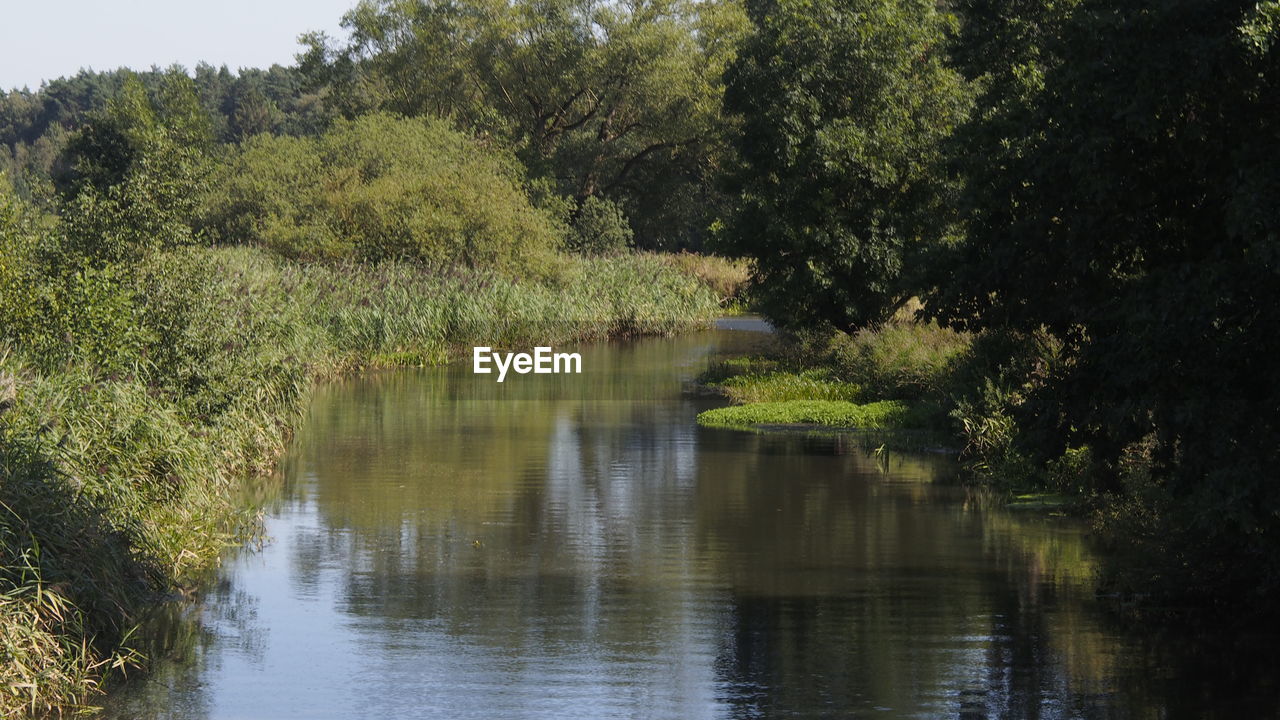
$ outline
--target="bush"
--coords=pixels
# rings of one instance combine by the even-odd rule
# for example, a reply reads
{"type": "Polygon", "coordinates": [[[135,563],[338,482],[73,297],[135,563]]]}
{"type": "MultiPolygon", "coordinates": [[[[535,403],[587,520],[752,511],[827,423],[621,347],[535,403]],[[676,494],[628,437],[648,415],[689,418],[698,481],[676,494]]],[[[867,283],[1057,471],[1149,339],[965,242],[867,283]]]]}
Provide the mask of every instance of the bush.
{"type": "Polygon", "coordinates": [[[514,160],[449,128],[443,121],[372,115],[338,123],[320,138],[253,137],[219,170],[199,223],[219,243],[260,243],[287,257],[303,259],[412,260],[436,269],[468,267],[527,277],[555,272],[555,249],[561,244],[554,218],[533,206],[520,183],[522,173],[514,160]]]}
{"type": "Polygon", "coordinates": [[[948,370],[953,361],[970,346],[970,335],[942,327],[934,322],[923,323],[893,321],[877,327],[863,330],[851,335],[839,333],[831,340],[828,351],[830,365],[840,377],[861,387],[871,398],[907,400],[934,399],[943,394],[948,378],[948,370]]]}
{"type": "Polygon", "coordinates": [[[630,247],[633,239],[633,231],[626,217],[620,208],[610,200],[593,195],[586,198],[580,207],[573,221],[568,245],[571,250],[585,255],[605,255],[623,252],[630,247]]]}
{"type": "Polygon", "coordinates": [[[147,341],[145,333],[137,324],[130,290],[123,271],[112,265],[95,266],[82,260],[80,265],[61,268],[58,274],[50,274],[41,256],[48,245],[40,236],[46,231],[39,216],[15,198],[0,197],[0,340],[19,345],[47,371],[75,361],[86,362],[108,373],[136,369],[140,350],[147,341]]]}
{"type": "Polygon", "coordinates": [[[1061,362],[1061,342],[1046,333],[1026,334],[986,332],[979,335],[961,352],[953,356],[942,387],[941,403],[947,410],[958,436],[964,443],[962,454],[968,468],[979,481],[1008,487],[1050,483],[1063,490],[1078,482],[1067,478],[1073,470],[1081,467],[1078,456],[1069,452],[1066,446],[1051,441],[1057,434],[1052,429],[1060,413],[1054,406],[1055,398],[1045,393],[1048,379],[1061,362]],[[1046,474],[1043,464],[1053,460],[1056,469],[1046,474]]]}
{"type": "Polygon", "coordinates": [[[179,72],[166,73],[158,97],[153,101],[137,77],[129,73],[119,96],[110,100],[105,111],[96,114],[70,140],[65,153],[74,170],[62,180],[63,239],[60,250],[69,264],[133,261],[158,248],[189,244],[193,241],[191,224],[210,170],[211,130],[190,78],[179,72]]]}

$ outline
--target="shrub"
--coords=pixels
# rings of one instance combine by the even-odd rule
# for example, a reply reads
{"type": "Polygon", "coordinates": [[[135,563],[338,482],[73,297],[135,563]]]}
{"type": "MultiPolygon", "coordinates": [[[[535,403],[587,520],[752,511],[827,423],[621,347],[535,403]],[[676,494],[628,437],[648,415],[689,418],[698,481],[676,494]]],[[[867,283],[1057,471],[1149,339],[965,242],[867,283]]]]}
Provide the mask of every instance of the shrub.
{"type": "Polygon", "coordinates": [[[831,379],[828,372],[818,369],[811,369],[799,372],[778,372],[740,375],[728,378],[719,384],[719,388],[735,403],[772,402],[795,400],[832,400],[855,401],[861,393],[856,385],[844,383],[831,379]]]}
{"type": "Polygon", "coordinates": [[[593,195],[585,198],[573,220],[568,246],[572,251],[588,255],[602,255],[615,254],[627,250],[631,245],[633,238],[633,231],[626,217],[620,208],[610,200],[593,195]]]}
{"type": "Polygon", "coordinates": [[[768,357],[746,356],[728,358],[711,364],[697,376],[696,382],[707,385],[719,385],[731,378],[746,375],[771,373],[780,369],[781,365],[779,360],[768,357]]]}
{"type": "Polygon", "coordinates": [[[130,290],[123,271],[112,265],[95,266],[81,259],[78,265],[61,268],[58,274],[49,274],[41,255],[49,245],[41,240],[42,219],[18,200],[0,195],[0,320],[0,340],[19,345],[46,370],[77,361],[87,362],[108,373],[136,369],[140,350],[147,341],[146,334],[137,324],[130,290]]]}
{"type": "Polygon", "coordinates": [[[682,252],[662,256],[668,263],[696,277],[713,291],[724,305],[741,302],[745,295],[750,277],[750,268],[748,262],[741,260],[732,260],[713,255],[682,252]]]}
{"type": "Polygon", "coordinates": [[[75,168],[63,181],[63,240],[60,248],[71,265],[137,260],[154,249],[192,243],[191,224],[210,169],[209,154],[212,132],[190,78],[179,72],[166,73],[159,96],[153,101],[136,75],[128,74],[121,93],[72,137],[67,147],[67,159],[75,168]]]}
{"type": "Polygon", "coordinates": [[[479,268],[525,277],[555,272],[554,250],[561,244],[553,217],[533,207],[520,183],[521,173],[515,160],[448,127],[443,121],[372,115],[338,123],[320,138],[253,137],[219,170],[199,224],[221,243],[260,243],[287,257],[306,259],[409,259],[437,269],[458,267],[479,268]]]}

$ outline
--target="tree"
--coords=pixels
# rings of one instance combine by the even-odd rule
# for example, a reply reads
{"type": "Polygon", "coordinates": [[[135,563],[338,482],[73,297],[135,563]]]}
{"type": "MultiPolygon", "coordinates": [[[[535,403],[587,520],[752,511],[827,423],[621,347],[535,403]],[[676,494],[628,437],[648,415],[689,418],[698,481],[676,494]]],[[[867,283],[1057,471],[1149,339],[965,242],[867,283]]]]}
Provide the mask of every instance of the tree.
{"type": "Polygon", "coordinates": [[[1185,556],[1168,566],[1185,589],[1219,597],[1244,576],[1248,594],[1272,591],[1280,581],[1280,488],[1271,479],[1280,457],[1280,383],[1271,369],[1280,350],[1280,211],[1273,200],[1280,183],[1280,119],[1274,99],[1280,96],[1280,4],[1273,2],[1108,2],[1084,0],[1065,12],[1051,3],[1025,3],[1016,27],[1049,29],[1034,42],[1040,49],[1017,73],[992,67],[990,76],[1031,76],[1021,91],[1006,93],[966,130],[986,162],[971,162],[965,241],[930,307],[951,322],[978,329],[1047,330],[1065,341],[1065,360],[1054,370],[1039,414],[1057,422],[1059,446],[1087,443],[1105,468],[1106,489],[1121,490],[1115,470],[1129,448],[1149,447],[1156,495],[1171,499],[1168,535],[1214,550],[1190,561],[1185,556]]]}
{"type": "Polygon", "coordinates": [[[483,137],[495,137],[512,144],[535,176],[552,179],[581,206],[588,197],[600,195],[616,200],[632,217],[651,216],[659,223],[640,228],[650,246],[666,235],[699,236],[712,219],[694,209],[670,205],[666,197],[709,192],[721,145],[720,76],[745,25],[732,1],[636,0],[604,4],[595,0],[383,0],[362,3],[344,19],[353,39],[346,48],[329,48],[324,37],[312,36],[302,67],[339,97],[334,102],[352,115],[373,107],[409,115],[440,115],[483,137]]]}
{"type": "Polygon", "coordinates": [[[918,289],[913,279],[926,249],[944,239],[951,224],[945,211],[948,186],[937,178],[942,144],[968,110],[968,91],[960,76],[946,65],[945,45],[953,20],[926,0],[752,0],[746,7],[756,29],[729,70],[724,105],[743,122],[737,145],[743,162],[734,182],[741,206],[724,239],[729,251],[753,259],[761,305],[772,319],[786,326],[822,324],[851,330],[883,319],[918,289]]]}
{"type": "Polygon", "coordinates": [[[190,78],[176,69],[167,74],[153,101],[138,76],[126,75],[123,90],[74,135],[66,148],[71,174],[62,180],[63,218],[67,241],[63,249],[73,258],[84,258],[96,263],[130,260],[151,249],[192,242],[191,223],[199,201],[200,190],[210,170],[209,156],[213,140],[210,125],[190,78]]]}

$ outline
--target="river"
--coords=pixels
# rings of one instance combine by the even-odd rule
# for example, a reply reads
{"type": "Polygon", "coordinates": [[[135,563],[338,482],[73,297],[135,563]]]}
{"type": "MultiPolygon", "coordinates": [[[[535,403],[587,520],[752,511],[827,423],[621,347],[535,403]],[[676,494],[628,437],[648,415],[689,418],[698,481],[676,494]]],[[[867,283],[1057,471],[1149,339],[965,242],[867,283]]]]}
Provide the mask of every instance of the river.
{"type": "Polygon", "coordinates": [[[1214,660],[1120,628],[1092,597],[1096,561],[1080,522],[1039,513],[995,509],[948,480],[955,470],[944,454],[876,452],[856,436],[791,432],[757,433],[697,427],[695,413],[723,401],[687,392],[686,382],[718,354],[741,352],[766,339],[745,321],[695,335],[583,346],[582,375],[476,376],[468,365],[367,375],[319,387],[266,508],[265,543],[230,555],[197,602],[174,607],[147,631],[168,653],[152,670],[107,697],[106,718],[205,720],[363,718],[1151,718],[1220,713],[1222,717],[1258,716],[1277,707],[1253,681],[1223,682],[1214,660]]]}

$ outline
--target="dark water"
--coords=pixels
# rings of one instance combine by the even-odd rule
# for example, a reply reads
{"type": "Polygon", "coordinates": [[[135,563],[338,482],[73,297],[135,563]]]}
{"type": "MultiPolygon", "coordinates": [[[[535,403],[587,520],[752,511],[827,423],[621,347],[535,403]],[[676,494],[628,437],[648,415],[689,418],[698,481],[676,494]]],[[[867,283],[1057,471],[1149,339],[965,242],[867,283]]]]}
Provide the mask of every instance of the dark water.
{"type": "Polygon", "coordinates": [[[583,347],[584,375],[473,377],[468,366],[373,375],[321,388],[285,469],[285,487],[268,509],[266,546],[231,557],[200,603],[151,631],[175,656],[109,699],[108,718],[805,718],[884,717],[1140,718],[1271,715],[1276,708],[1246,671],[1224,681],[1221,663],[1115,628],[1092,599],[1094,560],[1080,526],[1067,520],[991,509],[942,481],[951,470],[941,455],[876,454],[857,438],[700,429],[693,416],[717,401],[682,393],[681,387],[713,355],[761,342],[760,334],[725,329],[689,337],[583,347]]]}

